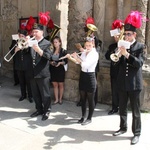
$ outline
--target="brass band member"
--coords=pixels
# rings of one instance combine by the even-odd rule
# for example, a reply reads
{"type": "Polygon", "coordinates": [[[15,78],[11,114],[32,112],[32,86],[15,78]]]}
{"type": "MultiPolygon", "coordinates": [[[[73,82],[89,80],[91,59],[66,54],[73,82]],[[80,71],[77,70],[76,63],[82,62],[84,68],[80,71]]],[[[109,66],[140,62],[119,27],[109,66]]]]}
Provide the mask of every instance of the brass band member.
{"type": "MultiPolygon", "coordinates": [[[[97,26],[96,28],[94,18],[90,17],[88,17],[85,22],[85,26],[84,29],[86,36],[86,38],[93,38],[94,42],[94,47],[95,47],[98,54],[100,53],[100,49],[101,47],[102,41],[101,41],[96,37],[95,32],[96,30],[97,32],[97,26]]],[[[95,105],[95,107],[98,101],[98,84],[96,87],[96,90],[94,98],[95,105]]],[[[99,60],[98,60],[95,70],[96,79],[97,79],[97,75],[99,71],[99,60]]],[[[81,98],[80,100],[77,104],[77,106],[81,106],[82,105],[81,102],[82,104],[81,98]]],[[[80,48],[78,49],[82,52],[84,49],[85,48],[80,48]]]]}
{"type": "Polygon", "coordinates": [[[115,20],[112,24],[112,28],[113,32],[115,30],[119,32],[117,32],[115,33],[114,38],[115,42],[113,44],[109,45],[109,47],[105,55],[105,57],[106,59],[111,61],[110,66],[110,71],[111,85],[112,101],[112,108],[108,113],[108,115],[111,115],[118,112],[119,106],[119,98],[117,86],[117,78],[119,69],[119,65],[116,64],[118,63],[113,62],[110,58],[111,54],[114,54],[116,52],[117,48],[117,43],[119,39],[120,35],[121,36],[119,31],[121,30],[122,30],[123,26],[123,22],[120,20],[115,20]],[[116,30],[117,29],[119,30],[116,30]]]}
{"type": "MultiPolygon", "coordinates": [[[[32,58],[30,54],[30,49],[28,48],[20,49],[19,46],[16,45],[16,46],[13,51],[12,49],[12,54],[15,53],[16,53],[13,59],[15,60],[14,63],[15,71],[16,69],[19,80],[21,93],[21,98],[20,96],[19,101],[22,101],[28,97],[29,102],[33,102],[32,94],[30,80],[31,80],[33,76],[32,67],[31,62],[32,64],[32,58]]],[[[28,34],[28,32],[26,30],[20,29],[19,28],[18,33],[20,39],[22,38],[26,39],[26,37],[28,34]]],[[[14,46],[17,42],[18,41],[13,41],[13,42],[10,48],[14,47],[14,46]]]]}
{"type": "Polygon", "coordinates": [[[85,42],[85,47],[87,51],[86,53],[86,51],[81,54],[80,59],[79,58],[77,55],[77,53],[73,53],[72,56],[81,66],[81,70],[80,74],[79,85],[80,96],[82,103],[81,109],[82,111],[82,116],[78,123],[82,123],[80,124],[85,125],[91,123],[92,119],[92,117],[94,110],[95,106],[94,99],[96,88],[97,83],[95,73],[95,69],[97,64],[98,58],[99,57],[94,46],[94,41],[92,38],[85,42]],[[88,112],[87,120],[86,117],[86,101],[88,100],[89,114],[88,112]]]}
{"type": "Polygon", "coordinates": [[[43,37],[44,30],[44,26],[41,24],[35,24],[33,27],[32,33],[36,40],[37,40],[38,44],[34,44],[32,47],[33,66],[34,76],[34,77],[31,82],[33,95],[35,101],[36,109],[37,111],[32,114],[31,113],[31,117],[34,117],[39,115],[43,115],[42,118],[43,121],[48,119],[51,107],[51,99],[49,85],[50,78],[49,65],[49,61],[52,54],[51,55],[50,46],[50,42],[43,37]]]}
{"type": "Polygon", "coordinates": [[[136,32],[136,28],[140,28],[141,26],[141,17],[139,12],[137,11],[132,11],[127,17],[125,20],[125,27],[124,25],[125,30],[124,34],[125,38],[125,40],[130,42],[130,44],[131,44],[129,49],[125,49],[125,47],[123,46],[119,47],[121,55],[119,62],[119,70],[117,82],[118,86],[119,98],[119,104],[120,124],[120,129],[113,134],[115,136],[121,135],[127,131],[127,108],[128,100],[130,100],[131,109],[132,113],[133,120],[132,121],[132,131],[134,136],[131,140],[131,144],[136,144],[139,140],[139,139],[141,132],[141,124],[140,103],[140,94],[143,87],[142,80],[142,67],[144,59],[143,53],[144,45],[136,41],[136,37],[137,33],[136,32]]]}

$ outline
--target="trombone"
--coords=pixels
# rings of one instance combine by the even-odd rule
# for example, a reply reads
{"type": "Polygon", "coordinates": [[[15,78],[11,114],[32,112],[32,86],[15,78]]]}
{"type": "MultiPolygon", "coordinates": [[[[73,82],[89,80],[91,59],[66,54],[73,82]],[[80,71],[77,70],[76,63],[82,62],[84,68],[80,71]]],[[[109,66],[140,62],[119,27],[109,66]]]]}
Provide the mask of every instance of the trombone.
{"type": "Polygon", "coordinates": [[[22,50],[29,47],[28,43],[30,39],[31,40],[32,40],[36,37],[29,38],[27,41],[27,39],[22,37],[23,38],[19,38],[17,42],[11,49],[4,57],[4,60],[8,62],[10,62],[13,57],[15,56],[16,52],[14,52],[14,53],[8,60],[7,56],[13,51],[15,47],[17,47],[22,50]]]}

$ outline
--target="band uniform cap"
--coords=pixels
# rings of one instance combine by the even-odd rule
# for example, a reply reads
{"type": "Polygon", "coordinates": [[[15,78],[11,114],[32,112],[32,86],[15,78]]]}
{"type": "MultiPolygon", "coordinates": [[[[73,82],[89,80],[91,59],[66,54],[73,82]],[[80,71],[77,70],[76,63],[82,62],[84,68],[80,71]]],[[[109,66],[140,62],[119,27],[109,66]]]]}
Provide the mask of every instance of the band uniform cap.
{"type": "Polygon", "coordinates": [[[18,31],[19,34],[24,34],[22,35],[27,36],[28,32],[26,30],[20,29],[18,31]]]}
{"type": "Polygon", "coordinates": [[[134,25],[129,24],[125,24],[124,29],[126,31],[131,31],[135,32],[136,31],[136,27],[132,26],[134,25]]]}
{"type": "Polygon", "coordinates": [[[39,30],[44,30],[44,26],[40,24],[36,23],[33,25],[33,29],[31,30],[36,30],[34,29],[39,30]]]}

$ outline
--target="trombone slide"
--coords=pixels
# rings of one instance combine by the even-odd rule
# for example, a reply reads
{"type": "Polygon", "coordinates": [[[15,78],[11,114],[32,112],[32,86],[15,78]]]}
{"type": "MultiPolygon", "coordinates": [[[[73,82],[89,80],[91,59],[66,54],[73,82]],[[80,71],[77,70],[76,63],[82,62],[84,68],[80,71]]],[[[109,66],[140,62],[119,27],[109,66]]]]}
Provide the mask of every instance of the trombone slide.
{"type": "Polygon", "coordinates": [[[8,53],[4,56],[4,60],[8,62],[10,62],[10,61],[14,56],[16,53],[14,53],[8,60],[7,57],[13,50],[17,45],[17,42],[8,53]]]}

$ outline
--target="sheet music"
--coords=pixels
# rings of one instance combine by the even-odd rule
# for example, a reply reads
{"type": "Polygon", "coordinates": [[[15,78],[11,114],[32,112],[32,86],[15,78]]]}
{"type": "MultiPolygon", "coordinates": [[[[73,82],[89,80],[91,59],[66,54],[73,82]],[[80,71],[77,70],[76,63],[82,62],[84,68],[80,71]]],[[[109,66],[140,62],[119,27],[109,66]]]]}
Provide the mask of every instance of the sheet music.
{"type": "Polygon", "coordinates": [[[118,47],[124,46],[126,49],[129,49],[131,44],[130,43],[130,42],[122,40],[119,40],[118,43],[118,47]]]}
{"type": "Polygon", "coordinates": [[[36,40],[30,40],[28,41],[29,47],[32,47],[34,45],[38,45],[38,41],[36,40]]]}
{"type": "Polygon", "coordinates": [[[19,35],[17,34],[13,34],[12,37],[13,40],[18,40],[19,39],[19,35]]]}
{"type": "Polygon", "coordinates": [[[110,30],[110,34],[111,36],[115,36],[120,34],[120,29],[116,28],[118,29],[110,30]]]}

